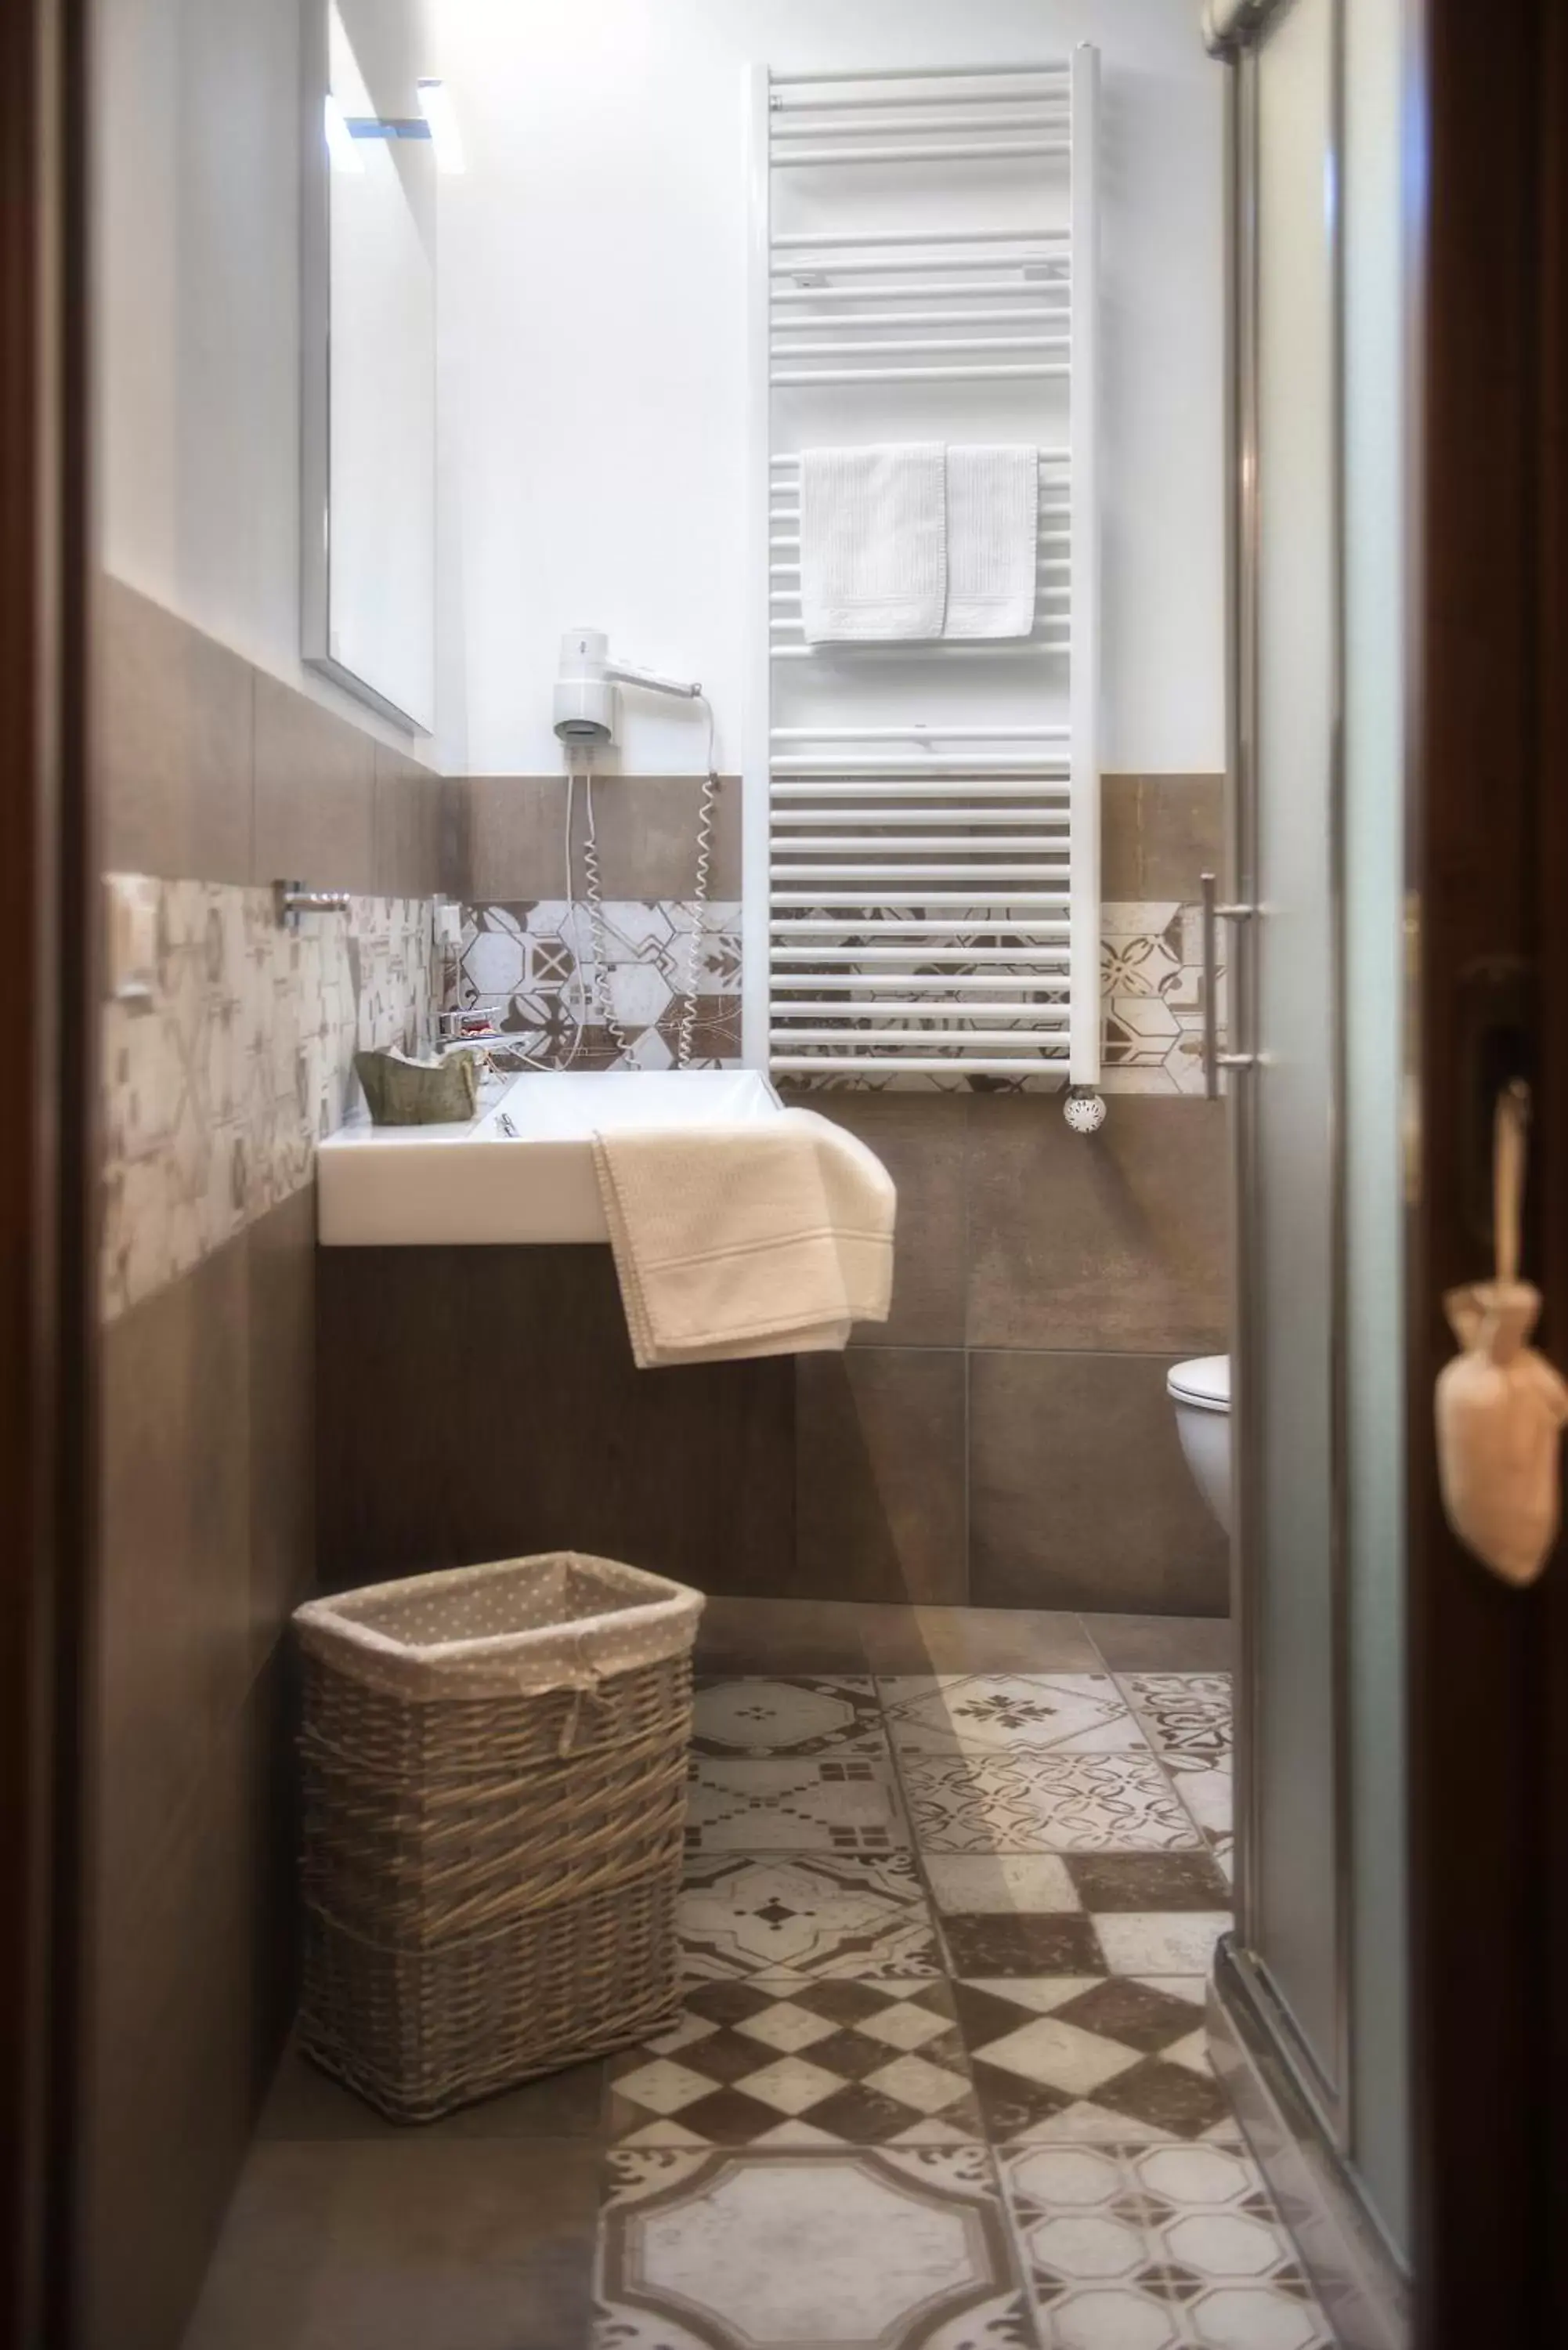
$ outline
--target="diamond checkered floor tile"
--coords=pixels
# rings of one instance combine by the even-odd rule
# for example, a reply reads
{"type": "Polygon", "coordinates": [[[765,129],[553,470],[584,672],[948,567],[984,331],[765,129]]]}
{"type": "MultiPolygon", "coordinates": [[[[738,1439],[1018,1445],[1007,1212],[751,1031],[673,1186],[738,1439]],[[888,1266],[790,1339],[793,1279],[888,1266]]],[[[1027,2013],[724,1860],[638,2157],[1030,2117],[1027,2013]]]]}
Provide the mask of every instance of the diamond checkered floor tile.
{"type": "Polygon", "coordinates": [[[981,2134],[949,1986],[940,1980],[904,1984],[826,1980],[779,1994],[744,1982],[704,1983],[690,1991],[681,2022],[659,2040],[615,2062],[610,2081],[612,2137],[628,2144],[699,2146],[948,2143],[981,2134]]]}
{"type": "Polygon", "coordinates": [[[955,1995],[987,2136],[999,2141],[1233,2136],[1236,2125],[1207,2058],[1202,1981],[1064,1976],[959,1983],[955,1995]]]}

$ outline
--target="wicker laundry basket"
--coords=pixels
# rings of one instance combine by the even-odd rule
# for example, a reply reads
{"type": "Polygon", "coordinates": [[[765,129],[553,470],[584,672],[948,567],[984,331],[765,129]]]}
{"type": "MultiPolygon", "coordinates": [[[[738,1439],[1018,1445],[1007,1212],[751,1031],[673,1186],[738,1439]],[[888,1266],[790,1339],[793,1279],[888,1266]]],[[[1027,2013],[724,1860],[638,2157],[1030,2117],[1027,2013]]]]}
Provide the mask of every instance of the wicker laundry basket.
{"type": "Polygon", "coordinates": [[[680,1989],[674,1913],[680,1877],[691,1697],[691,1653],[702,1598],[676,1583],[615,1562],[564,1553],[421,1576],[308,1603],[295,1615],[304,1661],[304,1975],[301,2040],[308,2054],[394,2119],[424,2120],[555,2068],[657,2033],[674,2018],[680,1989]]]}

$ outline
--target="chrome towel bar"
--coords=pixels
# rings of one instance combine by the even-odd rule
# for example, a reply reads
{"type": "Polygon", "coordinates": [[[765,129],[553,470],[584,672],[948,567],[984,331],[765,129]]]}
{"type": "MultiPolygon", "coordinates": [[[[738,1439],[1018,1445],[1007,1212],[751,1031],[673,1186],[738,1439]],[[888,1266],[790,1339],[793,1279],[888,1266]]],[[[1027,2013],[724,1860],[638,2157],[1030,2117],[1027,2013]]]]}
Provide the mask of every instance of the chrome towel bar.
{"type": "Polygon", "coordinates": [[[297,880],[278,880],[273,884],[276,917],[281,927],[296,929],[302,916],[309,914],[347,914],[350,908],[350,896],[347,890],[309,889],[297,880]]]}

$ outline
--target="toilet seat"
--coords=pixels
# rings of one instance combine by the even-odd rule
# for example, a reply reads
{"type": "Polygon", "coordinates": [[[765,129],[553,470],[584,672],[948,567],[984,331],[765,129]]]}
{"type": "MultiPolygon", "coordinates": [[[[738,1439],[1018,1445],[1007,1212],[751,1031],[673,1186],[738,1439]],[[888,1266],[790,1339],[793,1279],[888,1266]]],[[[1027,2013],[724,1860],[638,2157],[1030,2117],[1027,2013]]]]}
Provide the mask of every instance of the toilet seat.
{"type": "Polygon", "coordinates": [[[1229,1355],[1216,1355],[1187,1361],[1174,1367],[1168,1375],[1168,1392],[1175,1401],[1199,1409],[1228,1414],[1231,1403],[1231,1367],[1229,1355]]]}

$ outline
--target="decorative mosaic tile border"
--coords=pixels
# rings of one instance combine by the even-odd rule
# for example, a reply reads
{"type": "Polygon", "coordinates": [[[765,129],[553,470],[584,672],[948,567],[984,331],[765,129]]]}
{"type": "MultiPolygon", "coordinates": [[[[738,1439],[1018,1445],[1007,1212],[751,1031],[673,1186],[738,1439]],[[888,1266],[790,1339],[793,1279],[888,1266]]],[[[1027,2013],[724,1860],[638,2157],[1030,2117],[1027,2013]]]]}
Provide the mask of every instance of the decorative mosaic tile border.
{"type": "MultiPolygon", "coordinates": [[[[519,1062],[591,1068],[667,1069],[675,1064],[683,1002],[691,979],[695,991],[692,1066],[737,1066],[741,1055],[741,908],[735,901],[606,900],[602,910],[603,985],[596,925],[586,905],[554,899],[468,906],[464,910],[462,943],[449,1003],[489,1008],[519,1062]],[[605,993],[610,1013],[625,1038],[624,1050],[604,1017],[605,993]]],[[[490,1055],[498,1066],[508,1063],[504,1047],[490,1055]]]]}
{"type": "MultiPolygon", "coordinates": [[[[585,907],[551,899],[465,908],[461,949],[441,953],[428,899],[354,898],[349,919],[315,918],[290,933],[276,925],[270,890],[177,879],[155,882],[159,951],[149,994],[104,1006],[104,1211],[100,1305],[107,1319],[156,1291],[309,1180],[316,1141],[339,1125],[358,1097],[351,1058],[367,1045],[431,1045],[435,1004],[486,1003],[523,1063],[587,1066],[661,1069],[674,1065],[692,939],[696,936],[694,1066],[738,1066],[741,1055],[741,908],[735,901],[607,900],[602,934],[609,1006],[627,1040],[623,1051],[602,1018],[593,920],[585,907]]],[[[1200,909],[1189,904],[1120,900],[1104,907],[1105,1092],[1189,1095],[1202,1091],[1200,909]]],[[[1054,1090],[1058,1081],[889,1076],[816,1079],[824,1089],[1054,1090]]]]}
{"type": "Polygon", "coordinates": [[[100,1310],[108,1321],[186,1271],[310,1180],[316,1142],[341,1124],[358,1093],[351,1065],[357,1050],[380,1045],[428,1049],[441,986],[430,899],[353,898],[348,917],[310,917],[293,931],[278,926],[270,890],[174,879],[143,884],[156,894],[157,954],[145,995],[111,998],[102,1008],[103,1132],[100,1310]]]}
{"type": "MultiPolygon", "coordinates": [[[[616,900],[604,906],[604,957],[610,1007],[628,1041],[622,1052],[604,1021],[593,922],[586,908],[557,899],[466,907],[462,951],[449,983],[448,1003],[486,1006],[524,1059],[556,1066],[664,1068],[673,1064],[696,907],[688,900],[616,900]]],[[[1102,907],[1102,996],[1106,1024],[1104,1092],[1199,1096],[1202,1091],[1201,909],[1196,902],[1108,901],[1102,907]]],[[[731,900],[701,910],[694,1065],[738,1065],[741,1054],[742,909],[731,900]]],[[[828,1070],[804,1082],[820,1090],[1056,1091],[1055,1076],[1015,1080],[963,1076],[836,1076],[828,1070]]]]}
{"type": "MultiPolygon", "coordinates": [[[[1204,1089],[1202,1064],[1203,994],[1201,905],[1190,902],[1110,900],[1102,906],[1102,997],[1106,1022],[1102,1087],[1106,1092],[1201,1095],[1204,1089]]],[[[1223,965],[1217,972],[1217,1014],[1222,1029],[1226,1015],[1227,974],[1223,965]]]]}

